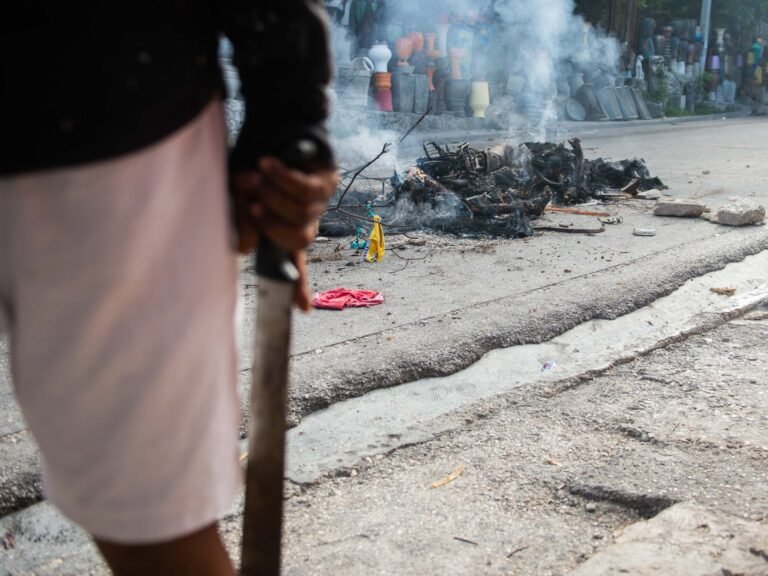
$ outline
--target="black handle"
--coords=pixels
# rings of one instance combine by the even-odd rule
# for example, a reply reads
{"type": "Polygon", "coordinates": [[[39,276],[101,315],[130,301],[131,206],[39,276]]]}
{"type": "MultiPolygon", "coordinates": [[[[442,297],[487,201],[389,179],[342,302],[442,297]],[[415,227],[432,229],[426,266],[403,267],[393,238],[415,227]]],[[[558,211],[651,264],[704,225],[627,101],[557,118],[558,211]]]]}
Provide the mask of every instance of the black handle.
{"type": "MultiPolygon", "coordinates": [[[[256,269],[259,276],[282,282],[296,282],[299,277],[299,272],[295,265],[286,252],[277,246],[266,237],[262,237],[258,243],[256,269]]],[[[301,170],[312,162],[318,154],[318,147],[313,141],[306,139],[296,141],[282,153],[278,155],[287,166],[301,170]]]]}
{"type": "Polygon", "coordinates": [[[259,276],[273,280],[288,283],[295,283],[299,278],[299,271],[287,253],[272,242],[267,237],[263,236],[259,241],[256,257],[256,271],[259,276]]]}

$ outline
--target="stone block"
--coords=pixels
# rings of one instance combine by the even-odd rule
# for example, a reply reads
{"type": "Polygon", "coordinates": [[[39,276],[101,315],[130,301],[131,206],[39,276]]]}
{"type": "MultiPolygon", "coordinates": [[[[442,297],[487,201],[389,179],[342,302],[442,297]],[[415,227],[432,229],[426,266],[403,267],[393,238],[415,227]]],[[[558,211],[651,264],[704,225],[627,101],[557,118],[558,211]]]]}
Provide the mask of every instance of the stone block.
{"type": "Polygon", "coordinates": [[[654,214],[658,216],[666,216],[690,218],[700,218],[707,208],[703,203],[690,199],[670,199],[659,201],[655,207],[654,214]]]}
{"type": "Polygon", "coordinates": [[[737,200],[722,207],[718,210],[716,220],[719,224],[731,226],[745,226],[763,223],[765,219],[765,207],[756,203],[743,200],[737,200]]]}

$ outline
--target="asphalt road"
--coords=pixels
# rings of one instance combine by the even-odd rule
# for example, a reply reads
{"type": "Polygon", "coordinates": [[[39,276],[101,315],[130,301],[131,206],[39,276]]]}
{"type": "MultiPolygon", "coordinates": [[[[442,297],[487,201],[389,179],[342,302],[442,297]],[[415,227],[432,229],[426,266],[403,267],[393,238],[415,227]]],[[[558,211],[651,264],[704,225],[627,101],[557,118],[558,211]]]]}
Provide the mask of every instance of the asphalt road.
{"type": "MultiPolygon", "coordinates": [[[[321,290],[341,286],[382,290],[387,302],[375,308],[337,313],[319,312],[296,320],[292,378],[291,411],[294,424],[312,412],[345,399],[360,396],[376,388],[394,386],[420,378],[449,374],[467,367],[494,348],[545,341],[594,318],[615,318],[647,305],[693,278],[768,249],[768,230],[764,227],[726,228],[701,220],[662,219],[651,215],[652,202],[632,200],[604,207],[624,220],[596,236],[544,233],[527,240],[481,241],[432,236],[413,242],[409,239],[390,237],[390,242],[401,243],[400,256],[414,259],[408,263],[390,253],[383,263],[369,266],[343,244],[320,244],[313,246],[311,270],[314,289],[321,290]],[[645,239],[631,235],[634,226],[656,228],[657,236],[645,239]]],[[[768,166],[763,161],[768,123],[760,118],[616,125],[588,124],[571,127],[571,134],[580,136],[587,157],[645,158],[652,172],[668,183],[672,197],[701,199],[714,208],[735,195],[768,205],[768,166]]],[[[0,510],[6,513],[26,506],[40,498],[35,448],[13,403],[7,372],[7,351],[0,342],[0,510]]],[[[242,388],[248,386],[255,277],[243,261],[243,329],[242,388]]],[[[378,166],[383,173],[412,162],[413,147],[378,166]]],[[[550,216],[553,224],[595,225],[593,218],[550,216]]]]}

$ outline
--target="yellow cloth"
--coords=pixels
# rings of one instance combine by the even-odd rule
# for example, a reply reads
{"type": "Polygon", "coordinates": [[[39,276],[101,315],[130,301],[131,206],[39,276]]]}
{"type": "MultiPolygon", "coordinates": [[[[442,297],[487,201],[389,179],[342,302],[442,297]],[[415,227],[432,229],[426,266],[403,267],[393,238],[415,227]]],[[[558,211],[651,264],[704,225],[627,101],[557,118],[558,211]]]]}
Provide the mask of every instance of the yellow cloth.
{"type": "Polygon", "coordinates": [[[383,260],[385,249],[385,238],[380,216],[374,216],[374,225],[369,238],[368,247],[368,251],[365,258],[368,262],[380,261],[383,260]]]}

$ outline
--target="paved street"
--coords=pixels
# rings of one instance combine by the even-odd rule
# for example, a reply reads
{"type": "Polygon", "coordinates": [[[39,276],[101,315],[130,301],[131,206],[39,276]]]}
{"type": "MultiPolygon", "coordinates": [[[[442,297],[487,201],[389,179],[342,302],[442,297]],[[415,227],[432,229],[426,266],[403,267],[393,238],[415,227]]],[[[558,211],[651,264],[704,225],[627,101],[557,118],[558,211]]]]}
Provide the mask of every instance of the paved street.
{"type": "MultiPolygon", "coordinates": [[[[544,232],[526,240],[476,240],[427,235],[387,238],[400,248],[378,265],[365,264],[342,241],[314,245],[311,255],[312,286],[319,291],[341,286],[382,290],[387,301],[381,307],[337,313],[319,312],[296,319],[291,394],[291,422],[310,428],[311,415],[330,405],[343,411],[344,401],[359,398],[364,411],[367,393],[404,384],[431,389],[429,379],[459,373],[495,349],[528,345],[539,375],[511,388],[480,395],[494,378],[468,377],[458,402],[437,417],[415,417],[407,430],[391,430],[389,440],[330,459],[309,481],[297,472],[288,492],[286,574],[570,574],[713,574],[768,574],[765,486],[768,482],[767,325],[763,296],[767,227],[730,228],[698,220],[654,217],[652,201],[630,200],[599,206],[623,221],[594,236],[544,232]],[[661,307],[661,299],[703,276],[705,296],[680,299],[680,326],[669,333],[652,320],[648,343],[630,353],[607,345],[609,355],[562,378],[534,348],[574,329],[661,307]],[[673,563],[692,545],[712,561],[689,573],[673,563]],[[635,564],[616,564],[650,547],[659,559],[659,570],[644,572],[635,564]],[[730,287],[737,288],[734,298],[709,294],[709,287],[730,287]],[[634,227],[656,229],[654,238],[633,236],[634,227]],[[457,477],[438,489],[429,486],[452,473],[457,477]],[[671,535],[665,542],[652,535],[659,531],[671,535]]],[[[714,209],[736,196],[768,205],[767,121],[761,117],[673,122],[569,125],[570,135],[581,137],[586,157],[644,158],[674,198],[698,198],[714,209]]],[[[0,520],[0,537],[10,533],[14,542],[0,550],[0,574],[104,574],[83,537],[56,517],[40,499],[35,448],[14,405],[7,375],[7,342],[0,342],[0,509],[11,514],[0,520]]],[[[243,328],[242,389],[249,382],[255,278],[248,262],[242,261],[243,328]]],[[[547,215],[548,226],[599,227],[595,217],[547,215]]],[[[237,506],[221,526],[234,547],[238,532],[237,506]]],[[[419,150],[412,144],[402,149],[396,165],[407,166],[419,150]]],[[[375,169],[391,174],[394,155],[375,169]]],[[[298,426],[293,455],[303,446],[298,426]]],[[[435,395],[435,404],[451,395],[435,395]]]]}

